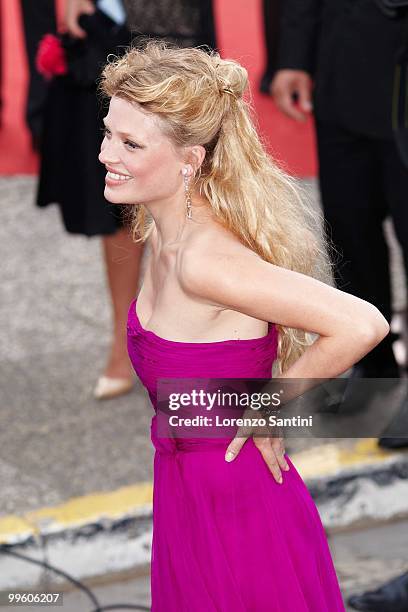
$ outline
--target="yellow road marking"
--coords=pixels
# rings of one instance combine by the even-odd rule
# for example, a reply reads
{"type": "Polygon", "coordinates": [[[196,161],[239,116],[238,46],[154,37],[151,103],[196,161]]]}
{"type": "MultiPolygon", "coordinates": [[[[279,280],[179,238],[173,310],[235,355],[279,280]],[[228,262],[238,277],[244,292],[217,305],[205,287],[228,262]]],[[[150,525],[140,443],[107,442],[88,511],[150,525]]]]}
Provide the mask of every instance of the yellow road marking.
{"type": "MultiPolygon", "coordinates": [[[[63,528],[76,527],[100,520],[105,517],[109,519],[118,519],[128,515],[132,516],[136,513],[150,507],[152,503],[153,487],[151,481],[130,486],[124,487],[112,492],[97,492],[84,496],[73,498],[57,506],[43,508],[29,512],[22,516],[7,515],[0,518],[0,543],[17,541],[26,534],[34,535],[42,531],[45,527],[57,531],[63,528]]],[[[337,474],[343,469],[353,466],[380,463],[390,457],[395,456],[395,452],[378,448],[376,439],[359,439],[350,449],[334,443],[320,444],[313,448],[296,453],[290,456],[296,468],[303,478],[314,478],[337,474]]]]}
{"type": "Polygon", "coordinates": [[[345,448],[338,444],[330,443],[317,446],[313,448],[298,452],[290,456],[296,468],[303,478],[313,478],[331,475],[334,475],[343,469],[359,465],[367,465],[380,462],[395,456],[395,451],[388,451],[379,447],[375,438],[371,439],[360,439],[350,448],[345,448]]]}
{"type": "Polygon", "coordinates": [[[0,518],[0,543],[8,542],[19,534],[30,533],[34,535],[38,530],[46,526],[57,529],[78,526],[107,517],[111,519],[120,518],[130,514],[134,516],[134,512],[152,504],[152,483],[148,482],[121,488],[115,491],[94,493],[80,497],[72,498],[66,502],[53,507],[47,507],[28,512],[22,517],[8,515],[0,518]]]}

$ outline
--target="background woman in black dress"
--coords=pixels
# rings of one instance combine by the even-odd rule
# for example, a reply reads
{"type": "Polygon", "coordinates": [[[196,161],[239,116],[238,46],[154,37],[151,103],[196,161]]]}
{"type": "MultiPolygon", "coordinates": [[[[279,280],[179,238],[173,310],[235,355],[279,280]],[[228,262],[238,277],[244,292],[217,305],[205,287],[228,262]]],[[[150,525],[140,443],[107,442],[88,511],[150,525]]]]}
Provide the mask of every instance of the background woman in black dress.
{"type": "MultiPolygon", "coordinates": [[[[65,75],[54,78],[49,88],[45,117],[41,165],[37,204],[42,207],[55,202],[59,204],[64,225],[68,232],[89,236],[102,235],[104,257],[113,312],[113,337],[106,367],[95,388],[94,395],[99,399],[117,396],[130,390],[133,384],[130,364],[126,346],[126,318],[129,304],[137,292],[143,246],[134,243],[124,222],[121,210],[107,202],[103,195],[106,170],[98,160],[103,128],[102,118],[106,113],[96,95],[96,83],[82,87],[65,75]]],[[[193,46],[205,44],[212,48],[216,47],[212,6],[212,0],[123,0],[131,40],[140,35],[165,38],[182,46],[193,46]]],[[[66,0],[65,26],[69,33],[75,38],[86,38],[87,34],[80,26],[78,21],[83,13],[93,15],[98,4],[95,0],[66,0]]]]}

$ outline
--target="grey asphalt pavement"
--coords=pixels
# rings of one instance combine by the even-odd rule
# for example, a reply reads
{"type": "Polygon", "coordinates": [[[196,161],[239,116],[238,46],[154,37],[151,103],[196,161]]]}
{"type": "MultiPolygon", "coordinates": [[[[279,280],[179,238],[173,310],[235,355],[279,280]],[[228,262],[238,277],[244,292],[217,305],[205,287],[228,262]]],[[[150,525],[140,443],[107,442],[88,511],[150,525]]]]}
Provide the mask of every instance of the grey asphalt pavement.
{"type": "Polygon", "coordinates": [[[98,402],[92,398],[92,389],[104,366],[110,337],[110,309],[106,287],[99,239],[65,234],[56,206],[40,210],[32,205],[36,181],[34,177],[0,178],[0,200],[2,204],[2,222],[0,230],[1,278],[0,325],[0,403],[2,415],[2,427],[0,433],[0,471],[2,483],[2,494],[0,498],[0,515],[15,514],[50,505],[93,491],[109,491],[121,486],[152,479],[152,451],[148,433],[151,411],[144,392],[138,383],[131,395],[109,402],[98,402]]]}

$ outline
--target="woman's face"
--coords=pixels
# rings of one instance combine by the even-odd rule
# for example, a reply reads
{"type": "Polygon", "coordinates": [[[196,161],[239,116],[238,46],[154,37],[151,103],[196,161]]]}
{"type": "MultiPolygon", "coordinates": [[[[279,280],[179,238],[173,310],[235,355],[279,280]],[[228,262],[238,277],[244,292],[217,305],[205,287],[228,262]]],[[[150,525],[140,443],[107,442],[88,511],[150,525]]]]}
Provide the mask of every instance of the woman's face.
{"type": "Polygon", "coordinates": [[[156,117],[144,111],[137,105],[120,98],[113,96],[110,102],[109,111],[104,120],[106,130],[98,160],[104,164],[107,170],[104,195],[109,202],[120,204],[145,204],[162,201],[170,198],[183,189],[182,169],[184,165],[183,160],[161,128],[156,117]]]}

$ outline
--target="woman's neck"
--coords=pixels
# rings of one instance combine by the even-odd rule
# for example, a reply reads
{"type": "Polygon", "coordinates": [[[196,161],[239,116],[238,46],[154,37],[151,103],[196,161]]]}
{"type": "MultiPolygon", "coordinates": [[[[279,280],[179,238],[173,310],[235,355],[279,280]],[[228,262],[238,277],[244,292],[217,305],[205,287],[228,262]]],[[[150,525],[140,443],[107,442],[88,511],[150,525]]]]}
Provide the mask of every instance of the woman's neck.
{"type": "Polygon", "coordinates": [[[187,218],[185,202],[180,202],[180,198],[174,198],[173,201],[161,202],[159,204],[145,205],[152,217],[155,225],[156,241],[159,250],[172,245],[179,243],[187,237],[190,233],[196,229],[198,223],[205,223],[213,218],[213,213],[210,205],[207,199],[197,193],[192,195],[192,219],[187,218]]]}

